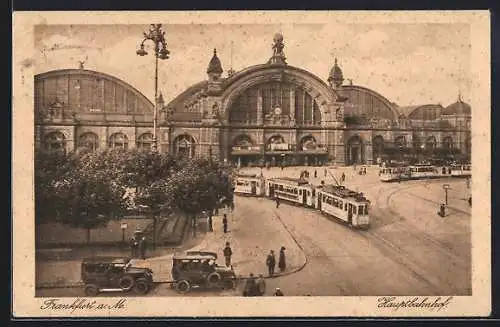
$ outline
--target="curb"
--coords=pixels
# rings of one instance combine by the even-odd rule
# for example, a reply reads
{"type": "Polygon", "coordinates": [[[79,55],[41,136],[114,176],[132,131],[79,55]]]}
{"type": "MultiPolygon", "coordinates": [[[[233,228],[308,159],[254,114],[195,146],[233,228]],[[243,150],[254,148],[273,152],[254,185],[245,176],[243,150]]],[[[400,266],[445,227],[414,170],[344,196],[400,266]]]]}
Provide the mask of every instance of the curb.
{"type": "Polygon", "coordinates": [[[286,225],[278,214],[274,213],[274,214],[283,226],[294,242],[297,245],[305,259],[302,265],[290,271],[288,271],[270,276],[264,277],[267,278],[275,278],[287,276],[295,273],[299,272],[305,268],[309,261],[307,255],[306,255],[302,246],[297,240],[296,238],[286,225]]]}

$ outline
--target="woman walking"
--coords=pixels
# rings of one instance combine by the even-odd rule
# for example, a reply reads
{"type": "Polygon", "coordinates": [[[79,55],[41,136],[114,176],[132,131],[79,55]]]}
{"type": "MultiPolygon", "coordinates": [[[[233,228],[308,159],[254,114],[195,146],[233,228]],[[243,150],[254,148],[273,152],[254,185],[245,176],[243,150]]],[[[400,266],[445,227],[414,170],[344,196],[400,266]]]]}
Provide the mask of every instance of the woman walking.
{"type": "Polygon", "coordinates": [[[282,246],[280,250],[278,266],[280,270],[280,272],[282,272],[286,269],[286,265],[285,250],[286,250],[285,247],[282,246]]]}

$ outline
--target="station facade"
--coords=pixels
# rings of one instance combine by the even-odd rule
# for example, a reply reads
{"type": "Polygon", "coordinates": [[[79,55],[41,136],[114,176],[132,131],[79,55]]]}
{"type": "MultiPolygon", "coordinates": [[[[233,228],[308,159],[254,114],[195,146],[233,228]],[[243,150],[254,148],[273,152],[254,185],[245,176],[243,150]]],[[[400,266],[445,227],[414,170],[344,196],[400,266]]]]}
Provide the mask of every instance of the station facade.
{"type": "MultiPolygon", "coordinates": [[[[372,164],[380,160],[410,157],[458,157],[471,159],[471,107],[460,98],[445,108],[439,104],[427,104],[410,107],[400,107],[373,90],[344,81],[343,73],[336,59],[326,81],[303,69],[289,65],[285,57],[283,35],[275,34],[271,58],[265,63],[234,72],[231,68],[224,77],[222,64],[214,50],[207,69],[207,79],[193,85],[165,105],[161,94],[157,100],[158,110],[158,151],[194,157],[211,155],[242,165],[284,164],[291,165],[319,165],[328,163],[337,165],[372,164]]],[[[35,145],[37,149],[74,151],[83,148],[94,150],[110,148],[127,148],[150,149],[153,141],[153,103],[131,85],[105,73],[82,69],[63,69],[35,75],[35,145]]]]}

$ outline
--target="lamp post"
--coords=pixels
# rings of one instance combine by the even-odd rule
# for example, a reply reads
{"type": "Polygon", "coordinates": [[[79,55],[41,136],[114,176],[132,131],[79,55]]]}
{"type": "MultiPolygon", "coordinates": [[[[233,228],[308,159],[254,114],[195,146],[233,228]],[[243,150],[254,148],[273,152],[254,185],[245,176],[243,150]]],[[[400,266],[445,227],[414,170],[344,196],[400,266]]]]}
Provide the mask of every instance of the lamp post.
{"type": "Polygon", "coordinates": [[[443,188],[445,192],[445,205],[448,205],[448,190],[450,189],[450,185],[448,184],[443,184],[443,188]]]}
{"type": "Polygon", "coordinates": [[[137,55],[144,56],[149,53],[144,49],[144,43],[149,40],[153,42],[154,46],[155,64],[155,95],[153,127],[153,140],[152,151],[157,151],[158,147],[157,131],[158,109],[158,59],[164,60],[169,58],[170,51],[166,48],[167,46],[165,38],[165,32],[161,30],[162,24],[151,24],[148,31],[143,33],[144,38],[140,45],[140,49],[136,51],[137,55]]]}

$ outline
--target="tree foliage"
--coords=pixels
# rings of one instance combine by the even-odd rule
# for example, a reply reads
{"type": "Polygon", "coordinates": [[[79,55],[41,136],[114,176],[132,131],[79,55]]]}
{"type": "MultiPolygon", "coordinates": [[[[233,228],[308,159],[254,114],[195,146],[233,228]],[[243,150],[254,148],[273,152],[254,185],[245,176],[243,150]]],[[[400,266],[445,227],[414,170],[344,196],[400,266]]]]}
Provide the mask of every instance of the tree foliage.
{"type": "Polygon", "coordinates": [[[107,150],[108,151],[69,153],[71,154],[37,152],[35,166],[35,198],[37,223],[55,221],[89,229],[105,225],[109,219],[118,218],[133,206],[142,208],[154,215],[163,210],[180,209],[191,217],[205,210],[212,210],[220,203],[221,199],[230,199],[232,194],[228,169],[218,162],[204,159],[189,159],[163,154],[139,151],[107,150]]]}

